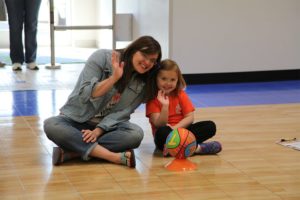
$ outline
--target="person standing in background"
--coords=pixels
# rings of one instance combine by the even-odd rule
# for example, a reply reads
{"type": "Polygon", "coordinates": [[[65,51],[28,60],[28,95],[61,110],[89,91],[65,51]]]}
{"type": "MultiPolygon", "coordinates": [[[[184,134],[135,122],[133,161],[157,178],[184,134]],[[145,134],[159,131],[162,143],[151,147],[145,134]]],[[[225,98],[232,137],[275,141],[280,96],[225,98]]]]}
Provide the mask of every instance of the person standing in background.
{"type": "MultiPolygon", "coordinates": [[[[4,0],[0,0],[0,21],[6,21],[6,12],[5,7],[4,0]]],[[[0,67],[4,67],[5,65],[6,64],[0,61],[0,67]]]]}
{"type": "Polygon", "coordinates": [[[12,61],[12,71],[19,71],[23,69],[21,67],[25,60],[28,69],[35,70],[39,69],[36,63],[37,45],[37,35],[38,15],[40,7],[41,0],[5,0],[6,7],[7,7],[10,36],[10,57],[12,61]],[[24,25],[25,47],[25,55],[23,49],[23,44],[22,37],[23,27],[24,25]]]}

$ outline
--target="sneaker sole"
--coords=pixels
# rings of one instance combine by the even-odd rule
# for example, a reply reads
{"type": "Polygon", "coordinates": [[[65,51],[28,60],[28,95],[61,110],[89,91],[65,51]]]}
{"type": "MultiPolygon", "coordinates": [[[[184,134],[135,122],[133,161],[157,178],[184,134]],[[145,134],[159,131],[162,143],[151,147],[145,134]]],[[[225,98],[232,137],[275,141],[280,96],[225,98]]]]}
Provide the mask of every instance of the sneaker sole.
{"type": "Polygon", "coordinates": [[[33,70],[39,70],[39,67],[35,66],[37,67],[31,68],[28,67],[28,69],[33,70]]]}

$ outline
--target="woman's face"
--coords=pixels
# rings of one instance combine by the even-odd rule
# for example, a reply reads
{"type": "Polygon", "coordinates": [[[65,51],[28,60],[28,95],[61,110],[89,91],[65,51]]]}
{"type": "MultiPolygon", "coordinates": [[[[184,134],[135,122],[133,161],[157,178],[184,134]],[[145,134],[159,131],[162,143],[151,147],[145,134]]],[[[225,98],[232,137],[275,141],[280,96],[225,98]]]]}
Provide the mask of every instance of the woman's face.
{"type": "Polygon", "coordinates": [[[153,54],[145,54],[140,51],[137,51],[133,56],[132,62],[134,70],[137,72],[141,74],[143,74],[150,70],[156,63],[157,60],[159,55],[157,53],[153,54]]]}

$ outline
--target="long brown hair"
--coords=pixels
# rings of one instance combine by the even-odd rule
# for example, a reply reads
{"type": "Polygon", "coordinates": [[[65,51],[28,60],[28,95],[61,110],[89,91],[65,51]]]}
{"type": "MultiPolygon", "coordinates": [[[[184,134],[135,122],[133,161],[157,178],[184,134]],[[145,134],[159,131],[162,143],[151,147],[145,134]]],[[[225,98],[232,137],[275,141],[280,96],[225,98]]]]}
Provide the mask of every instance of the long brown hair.
{"type": "MultiPolygon", "coordinates": [[[[161,51],[161,47],[160,45],[153,37],[149,36],[143,36],[139,38],[138,38],[124,49],[116,50],[121,53],[120,60],[124,62],[124,70],[123,75],[118,81],[116,84],[116,87],[119,92],[122,93],[129,82],[134,72],[134,70],[132,62],[133,55],[138,51],[139,51],[147,55],[154,54],[158,54],[158,59],[157,57],[156,63],[159,63],[161,59],[162,54],[161,51]]],[[[157,64],[156,64],[152,67],[153,68],[144,74],[138,74],[137,76],[141,81],[146,82],[148,79],[150,73],[157,68],[157,64]]]]}
{"type": "Polygon", "coordinates": [[[177,63],[174,61],[170,59],[165,59],[159,64],[159,68],[157,68],[153,74],[153,76],[149,80],[147,84],[147,88],[148,96],[149,96],[147,100],[150,100],[156,98],[158,91],[159,90],[157,86],[156,80],[158,73],[162,70],[170,71],[174,71],[177,73],[178,79],[176,87],[174,91],[172,91],[170,95],[174,96],[178,95],[179,91],[186,88],[186,83],[179,67],[177,63]]]}

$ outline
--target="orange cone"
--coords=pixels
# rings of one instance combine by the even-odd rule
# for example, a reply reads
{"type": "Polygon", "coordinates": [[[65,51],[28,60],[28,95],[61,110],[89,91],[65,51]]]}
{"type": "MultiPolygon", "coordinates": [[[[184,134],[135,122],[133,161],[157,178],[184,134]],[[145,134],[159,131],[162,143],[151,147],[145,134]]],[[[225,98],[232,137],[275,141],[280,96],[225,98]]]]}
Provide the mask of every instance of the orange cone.
{"type": "Polygon", "coordinates": [[[166,168],[171,171],[188,171],[195,170],[197,167],[197,165],[191,161],[187,159],[179,159],[175,158],[175,159],[165,165],[166,168]]]}

